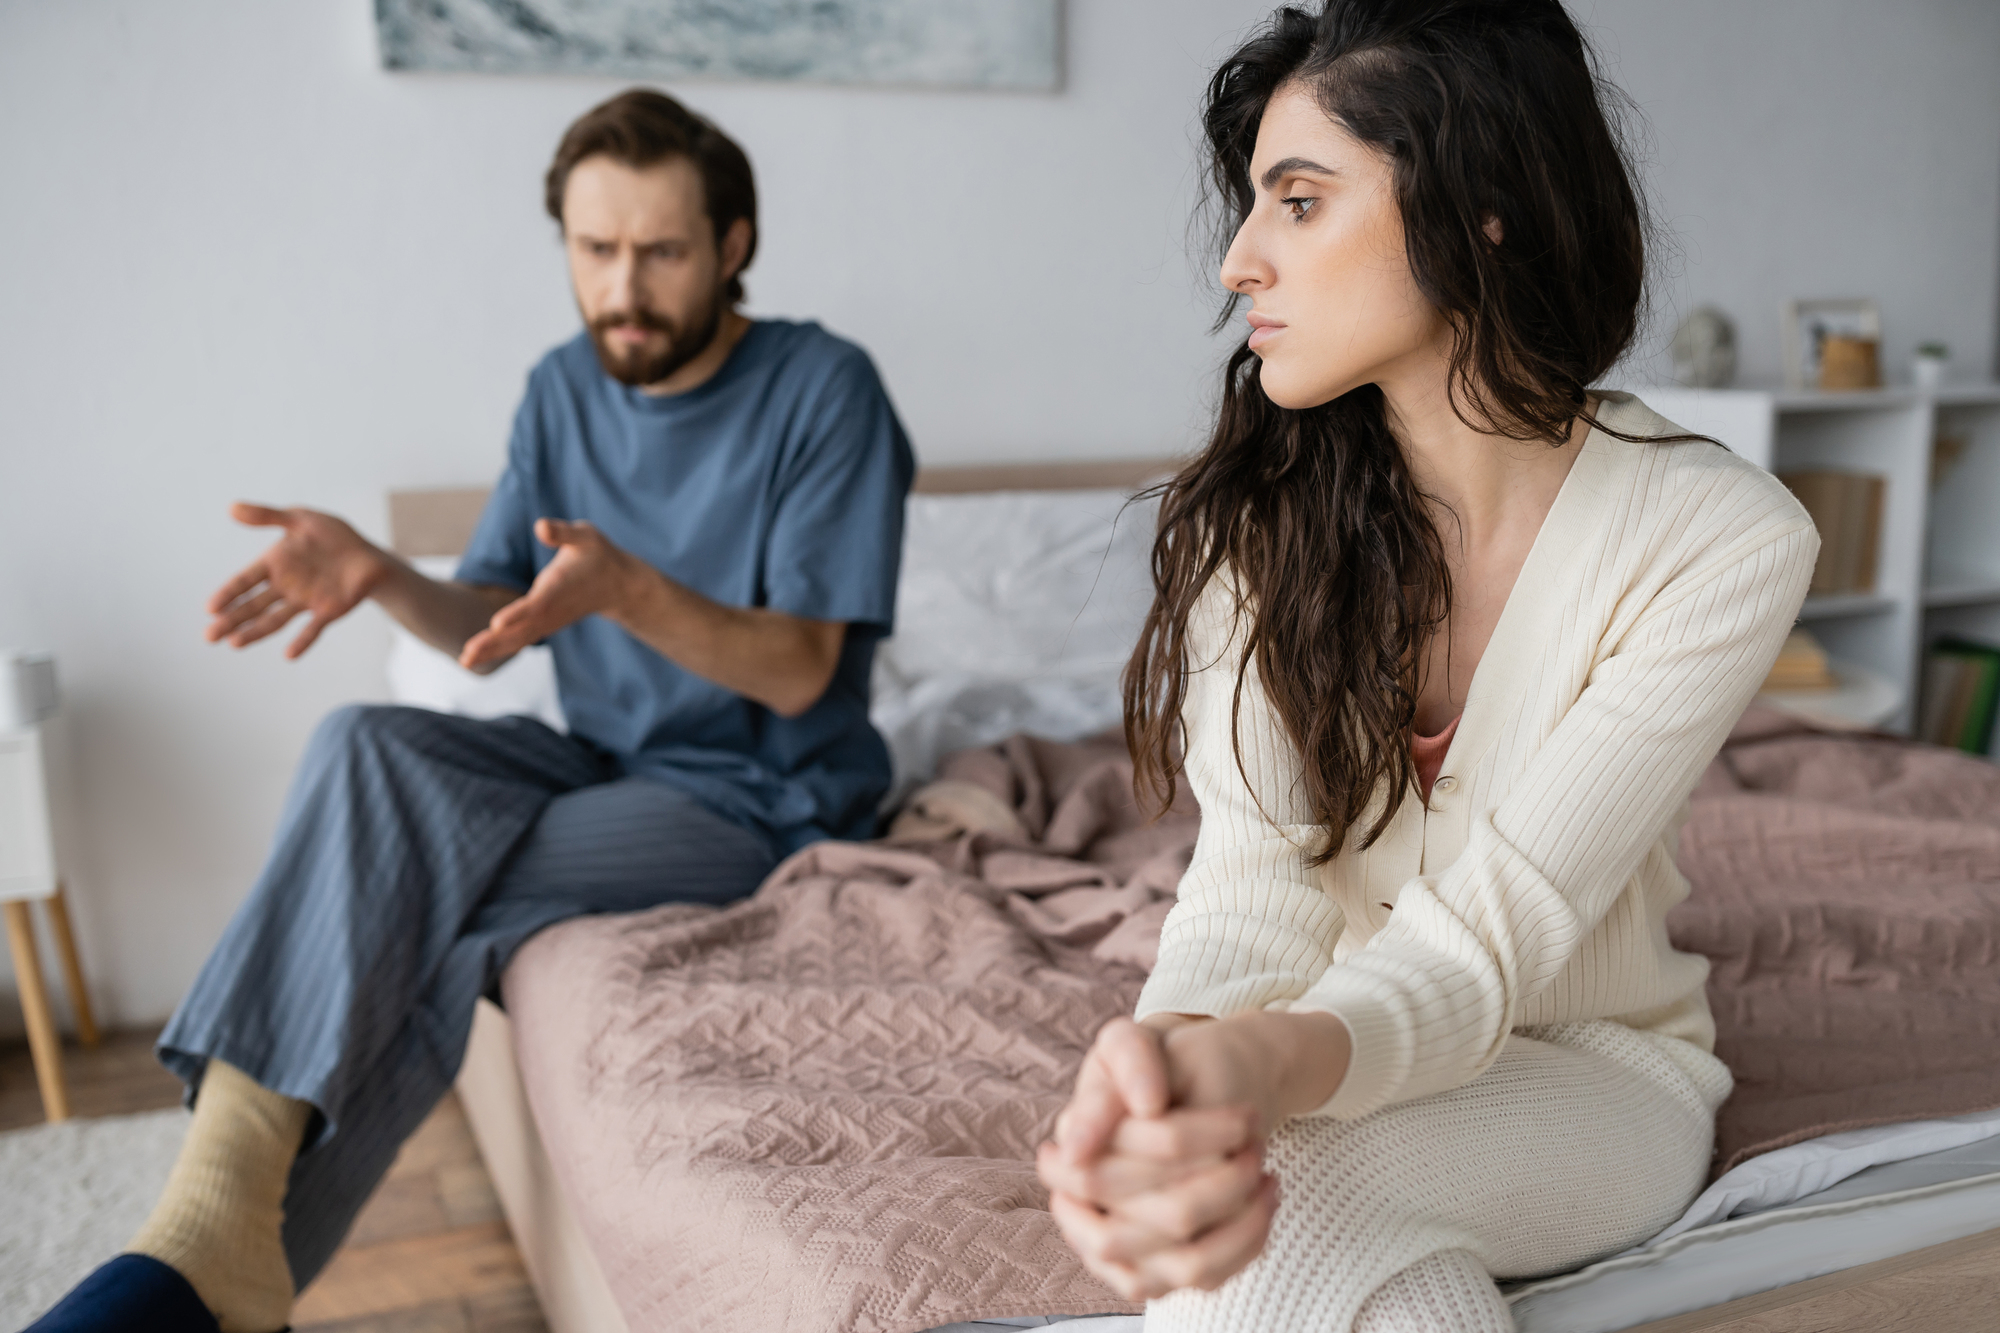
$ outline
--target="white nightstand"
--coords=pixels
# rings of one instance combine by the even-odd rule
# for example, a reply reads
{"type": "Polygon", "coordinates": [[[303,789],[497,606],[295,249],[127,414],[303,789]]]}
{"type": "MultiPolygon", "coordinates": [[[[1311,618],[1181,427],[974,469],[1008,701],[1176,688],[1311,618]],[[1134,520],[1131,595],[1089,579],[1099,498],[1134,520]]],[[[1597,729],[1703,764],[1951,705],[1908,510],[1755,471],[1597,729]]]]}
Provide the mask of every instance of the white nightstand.
{"type": "Polygon", "coordinates": [[[17,730],[0,730],[0,909],[4,914],[28,1036],[47,1118],[54,1122],[68,1118],[67,1094],[62,1074],[60,1043],[37,948],[30,905],[36,899],[46,903],[82,1045],[94,1046],[98,1040],[54,854],[41,726],[37,725],[17,730]]]}

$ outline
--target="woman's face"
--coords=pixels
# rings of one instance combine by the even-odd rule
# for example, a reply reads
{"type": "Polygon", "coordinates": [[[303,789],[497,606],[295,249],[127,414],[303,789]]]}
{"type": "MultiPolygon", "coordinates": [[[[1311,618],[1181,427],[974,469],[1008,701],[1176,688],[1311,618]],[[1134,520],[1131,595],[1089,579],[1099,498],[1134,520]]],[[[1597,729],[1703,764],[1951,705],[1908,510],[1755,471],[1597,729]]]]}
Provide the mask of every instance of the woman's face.
{"type": "Polygon", "coordinates": [[[1260,356],[1262,389],[1280,407],[1299,409],[1320,405],[1364,384],[1381,382],[1419,365],[1435,367],[1449,343],[1447,322],[1420,293],[1411,274],[1389,157],[1360,141],[1327,115],[1301,85],[1288,84],[1272,97],[1262,117],[1250,169],[1257,200],[1225,257],[1220,276],[1227,288],[1252,298],[1250,347],[1260,356]]]}

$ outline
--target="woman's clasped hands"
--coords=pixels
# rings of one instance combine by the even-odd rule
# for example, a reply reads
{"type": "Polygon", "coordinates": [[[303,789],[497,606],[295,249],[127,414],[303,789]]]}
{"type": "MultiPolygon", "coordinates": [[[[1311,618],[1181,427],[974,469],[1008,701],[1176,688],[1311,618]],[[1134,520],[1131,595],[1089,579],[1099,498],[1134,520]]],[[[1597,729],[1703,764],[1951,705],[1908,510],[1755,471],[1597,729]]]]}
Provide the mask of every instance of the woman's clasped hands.
{"type": "Polygon", "coordinates": [[[1268,1135],[1289,1116],[1312,1110],[1333,1095],[1346,1071],[1350,1050],[1347,1026],[1332,1014],[1253,1011],[1221,1020],[1162,1014],[1138,1023],[1120,1018],[1104,1026],[1084,1060],[1071,1102],[1057,1119],[1054,1140],[1041,1146],[1037,1162],[1040,1178],[1051,1192],[1051,1210],[1065,1237],[1091,1271],[1128,1300],[1148,1300],[1188,1286],[1211,1291],[1252,1261],[1264,1246],[1279,1202],[1278,1181],[1263,1166],[1268,1135]]]}

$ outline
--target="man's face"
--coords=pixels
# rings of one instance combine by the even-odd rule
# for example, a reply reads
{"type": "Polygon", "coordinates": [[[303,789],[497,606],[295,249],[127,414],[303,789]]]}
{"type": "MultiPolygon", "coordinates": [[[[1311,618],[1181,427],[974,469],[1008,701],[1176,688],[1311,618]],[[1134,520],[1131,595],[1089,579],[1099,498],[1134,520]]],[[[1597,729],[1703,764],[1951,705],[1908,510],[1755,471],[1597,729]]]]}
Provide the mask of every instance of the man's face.
{"type": "Polygon", "coordinates": [[[625,384],[644,387],[664,380],[713,342],[724,306],[724,292],[734,266],[727,267],[706,212],[703,183],[695,165],[681,157],[636,169],[599,154],[577,163],[568,177],[563,198],[564,238],[576,300],[605,371],[625,384]]]}

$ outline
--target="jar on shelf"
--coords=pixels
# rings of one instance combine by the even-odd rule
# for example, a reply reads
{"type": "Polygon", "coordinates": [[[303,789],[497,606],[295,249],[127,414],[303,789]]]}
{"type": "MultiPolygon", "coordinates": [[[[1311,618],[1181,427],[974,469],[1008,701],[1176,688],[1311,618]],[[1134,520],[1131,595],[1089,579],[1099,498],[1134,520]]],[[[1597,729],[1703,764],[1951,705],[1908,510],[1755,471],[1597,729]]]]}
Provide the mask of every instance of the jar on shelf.
{"type": "Polygon", "coordinates": [[[1949,366],[1950,354],[1948,346],[1941,342],[1926,342],[1917,347],[1911,363],[1912,383],[1921,390],[1934,390],[1940,387],[1944,380],[1949,366]]]}

